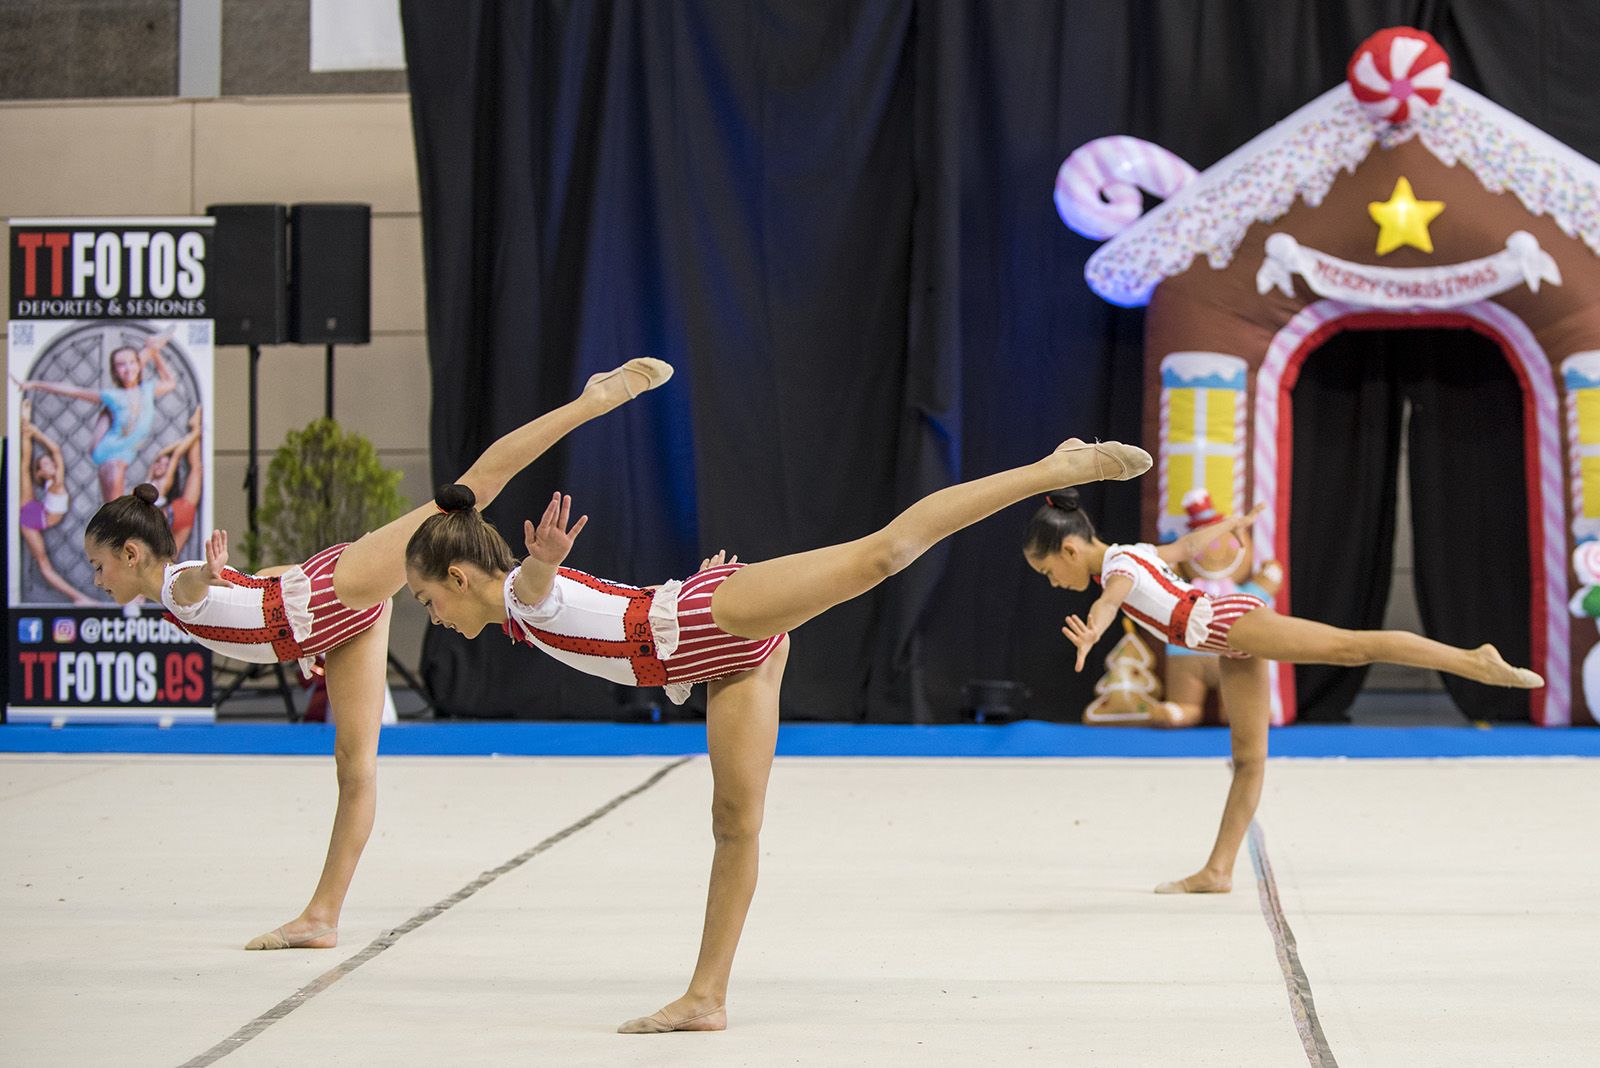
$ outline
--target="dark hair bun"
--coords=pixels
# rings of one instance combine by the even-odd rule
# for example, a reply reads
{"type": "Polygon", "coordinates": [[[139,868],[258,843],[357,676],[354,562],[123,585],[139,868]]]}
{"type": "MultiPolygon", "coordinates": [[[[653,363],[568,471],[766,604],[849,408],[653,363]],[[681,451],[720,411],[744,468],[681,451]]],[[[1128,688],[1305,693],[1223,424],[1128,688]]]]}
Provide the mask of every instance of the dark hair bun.
{"type": "Polygon", "coordinates": [[[443,511],[447,513],[470,510],[475,506],[476,500],[475,495],[470,488],[462,484],[447,484],[439,488],[435,495],[435,504],[443,511]]]}
{"type": "Polygon", "coordinates": [[[1046,505],[1065,511],[1077,510],[1080,506],[1078,489],[1069,487],[1052,491],[1045,495],[1046,505]]]}
{"type": "Polygon", "coordinates": [[[153,506],[159,498],[159,490],[151,483],[140,483],[131,491],[131,495],[148,504],[153,506]]]}

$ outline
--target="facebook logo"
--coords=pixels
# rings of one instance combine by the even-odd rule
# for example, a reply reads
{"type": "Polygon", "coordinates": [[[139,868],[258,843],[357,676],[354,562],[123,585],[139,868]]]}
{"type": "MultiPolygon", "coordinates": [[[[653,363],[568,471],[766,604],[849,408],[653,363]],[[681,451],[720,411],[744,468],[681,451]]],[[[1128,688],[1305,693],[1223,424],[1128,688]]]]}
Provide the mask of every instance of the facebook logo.
{"type": "Polygon", "coordinates": [[[43,641],[43,620],[38,617],[23,617],[18,620],[18,642],[25,644],[35,644],[43,641]]]}

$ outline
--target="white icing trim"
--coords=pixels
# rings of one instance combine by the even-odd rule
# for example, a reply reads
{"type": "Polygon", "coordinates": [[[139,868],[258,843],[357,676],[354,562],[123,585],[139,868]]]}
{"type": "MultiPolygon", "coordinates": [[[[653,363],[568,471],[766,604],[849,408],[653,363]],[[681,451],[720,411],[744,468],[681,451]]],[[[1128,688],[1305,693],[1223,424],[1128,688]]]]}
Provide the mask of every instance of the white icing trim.
{"type": "Polygon", "coordinates": [[[1376,122],[1364,111],[1345,82],[1335,86],[1202,172],[1196,179],[1106,243],[1091,258],[1084,272],[1091,289],[1108,301],[1127,306],[1145,305],[1156,285],[1189,269],[1195,257],[1204,254],[1212,268],[1222,269],[1231,262],[1250,225],[1278,220],[1300,199],[1317,207],[1341,171],[1354,172],[1376,146],[1391,148],[1414,138],[1445,165],[1463,164],[1491,192],[1511,191],[1532,215],[1550,217],[1568,235],[1579,238],[1600,255],[1600,165],[1464,85],[1451,80],[1437,105],[1420,111],[1398,126],[1376,122]]]}

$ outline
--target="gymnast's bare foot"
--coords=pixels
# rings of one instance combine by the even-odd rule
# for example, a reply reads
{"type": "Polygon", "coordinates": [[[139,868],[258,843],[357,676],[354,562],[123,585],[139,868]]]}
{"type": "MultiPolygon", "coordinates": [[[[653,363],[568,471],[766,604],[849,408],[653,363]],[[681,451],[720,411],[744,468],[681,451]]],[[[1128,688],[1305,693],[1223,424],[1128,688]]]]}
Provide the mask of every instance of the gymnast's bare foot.
{"type": "Polygon", "coordinates": [[[1485,644],[1468,653],[1479,670],[1468,677],[1487,684],[1520,689],[1536,689],[1544,686],[1544,679],[1532,670],[1515,667],[1506,662],[1493,645],[1485,644]]]}
{"type": "Polygon", "coordinates": [[[1057,448],[1049,459],[1060,464],[1062,476],[1058,481],[1061,487],[1103,480],[1129,480],[1149,470],[1153,462],[1149,454],[1139,447],[1117,442],[1087,443],[1077,438],[1070,438],[1057,448]]]}
{"type": "Polygon", "coordinates": [[[591,376],[584,388],[584,395],[605,405],[608,410],[618,406],[646,391],[656,388],[669,380],[674,372],[672,365],[654,358],[644,357],[630,360],[616,369],[591,376]]]}
{"type": "Polygon", "coordinates": [[[1154,892],[1160,894],[1171,894],[1226,893],[1231,892],[1231,878],[1229,874],[1203,869],[1201,871],[1180,880],[1164,882],[1156,887],[1154,892]]]}
{"type": "Polygon", "coordinates": [[[619,1026],[618,1033],[635,1034],[667,1033],[674,1031],[722,1031],[728,1026],[725,1006],[708,999],[699,999],[686,995],[650,1016],[630,1020],[619,1026]]]}
{"type": "Polygon", "coordinates": [[[251,939],[244,948],[248,950],[273,950],[297,948],[317,949],[337,947],[338,933],[336,925],[302,915],[294,920],[266,933],[251,939]]]}

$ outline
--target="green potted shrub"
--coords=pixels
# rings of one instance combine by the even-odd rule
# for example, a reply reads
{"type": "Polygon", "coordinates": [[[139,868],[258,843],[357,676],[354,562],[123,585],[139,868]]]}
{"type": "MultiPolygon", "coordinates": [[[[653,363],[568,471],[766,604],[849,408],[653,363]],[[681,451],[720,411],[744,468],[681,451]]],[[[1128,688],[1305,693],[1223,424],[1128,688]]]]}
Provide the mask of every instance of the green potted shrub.
{"type": "MultiPolygon", "coordinates": [[[[298,431],[291,431],[270,460],[258,515],[261,529],[261,555],[276,562],[302,561],[328,546],[352,540],[401,516],[409,505],[398,489],[403,474],[384,468],[371,442],[360,434],[343,430],[335,420],[320,418],[298,431]]],[[[259,566],[257,547],[250,546],[251,564],[259,566]]]]}
{"type": "MultiPolygon", "coordinates": [[[[298,431],[291,431],[269,462],[258,516],[260,528],[259,544],[246,545],[252,569],[261,566],[263,557],[276,563],[303,561],[326,547],[353,540],[401,516],[409,505],[398,489],[403,473],[384,468],[372,443],[361,434],[346,431],[333,419],[319,418],[298,431]]],[[[308,720],[323,718],[316,713],[326,706],[321,674],[314,677],[308,720]]],[[[392,697],[386,699],[384,722],[394,722],[392,697]]]]}

